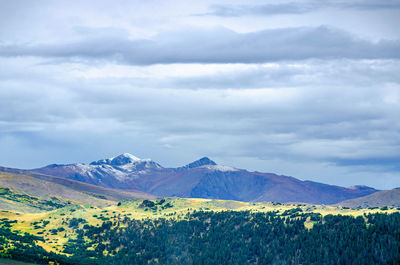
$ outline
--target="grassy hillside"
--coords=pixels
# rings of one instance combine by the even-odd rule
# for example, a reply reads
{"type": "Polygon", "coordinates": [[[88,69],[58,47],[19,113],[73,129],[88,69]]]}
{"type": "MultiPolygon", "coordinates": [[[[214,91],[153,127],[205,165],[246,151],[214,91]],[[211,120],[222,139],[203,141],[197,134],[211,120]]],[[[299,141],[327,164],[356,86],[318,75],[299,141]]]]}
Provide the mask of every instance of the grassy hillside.
{"type": "MultiPolygon", "coordinates": [[[[95,254],[96,258],[111,257],[118,253],[118,247],[99,239],[112,236],[112,240],[118,240],[112,234],[117,233],[128,233],[132,229],[139,229],[136,233],[151,233],[147,236],[143,236],[145,240],[157,233],[157,226],[162,225],[166,229],[180,230],[179,225],[186,224],[197,226],[194,222],[193,216],[204,218],[203,225],[207,223],[210,218],[218,218],[223,224],[235,217],[236,227],[246,226],[254,218],[274,218],[274,222],[291,224],[295,221],[298,233],[304,233],[324,224],[328,220],[332,220],[331,215],[340,217],[336,222],[352,222],[357,222],[361,218],[362,222],[370,220],[369,214],[384,213],[383,217],[400,212],[398,208],[376,209],[365,209],[359,210],[339,207],[299,204],[255,203],[203,199],[161,198],[154,200],[131,200],[104,207],[68,204],[61,208],[49,211],[44,210],[34,213],[10,211],[4,210],[0,212],[0,256],[11,257],[20,252],[13,247],[24,246],[24,257],[31,255],[33,260],[40,253],[39,257],[47,256],[51,257],[46,261],[57,260],[62,264],[90,264],[91,258],[85,261],[81,260],[95,254]],[[112,250],[113,254],[104,249],[104,245],[112,250]],[[159,220],[166,220],[170,225],[164,226],[165,222],[159,220]],[[68,257],[75,259],[72,263],[68,257]],[[5,243],[1,244],[4,239],[5,243]]],[[[163,248],[154,244],[166,244],[161,242],[152,244],[154,249],[163,248]]],[[[341,233],[342,227],[335,233],[341,233]]],[[[152,264],[159,264],[154,259],[152,264]]],[[[284,232],[291,234],[291,230],[284,232]]],[[[170,264],[176,264],[176,260],[170,264]]],[[[357,229],[365,229],[361,227],[357,229]]]]}
{"type": "Polygon", "coordinates": [[[380,191],[367,196],[362,197],[344,201],[338,204],[347,207],[352,207],[354,208],[359,207],[364,208],[389,206],[400,207],[400,188],[396,188],[396,189],[380,191]]]}
{"type": "Polygon", "coordinates": [[[76,181],[63,179],[61,178],[20,170],[0,167],[0,187],[9,188],[13,193],[18,194],[19,199],[13,199],[5,194],[0,195],[0,207],[4,209],[24,211],[32,211],[36,212],[38,207],[32,207],[34,204],[22,199],[22,196],[27,195],[36,197],[41,201],[45,201],[64,204],[70,203],[75,204],[82,204],[99,206],[103,207],[115,203],[116,201],[139,198],[154,198],[154,196],[140,192],[136,192],[122,191],[100,187],[76,181]]]}
{"type": "MultiPolygon", "coordinates": [[[[231,211],[268,212],[275,212],[280,216],[288,217],[301,213],[317,213],[323,216],[330,214],[339,215],[360,216],[366,214],[380,212],[391,213],[400,211],[396,208],[390,208],[384,211],[377,209],[365,209],[361,210],[353,209],[345,209],[341,207],[323,206],[301,204],[255,203],[249,203],[233,201],[198,199],[166,198],[168,199],[146,200],[131,200],[120,203],[104,207],[88,206],[69,204],[64,207],[50,211],[44,211],[33,213],[24,213],[12,211],[4,211],[0,212],[0,219],[16,222],[11,224],[11,229],[17,231],[24,232],[45,238],[43,242],[37,243],[46,250],[61,253],[68,239],[77,237],[76,228],[81,228],[86,224],[99,227],[105,222],[111,221],[115,223],[126,218],[140,220],[166,218],[164,219],[184,220],[188,213],[192,213],[198,211],[212,211],[216,212],[231,211]]],[[[305,225],[308,229],[313,226],[313,222],[306,222],[305,225]]]]}

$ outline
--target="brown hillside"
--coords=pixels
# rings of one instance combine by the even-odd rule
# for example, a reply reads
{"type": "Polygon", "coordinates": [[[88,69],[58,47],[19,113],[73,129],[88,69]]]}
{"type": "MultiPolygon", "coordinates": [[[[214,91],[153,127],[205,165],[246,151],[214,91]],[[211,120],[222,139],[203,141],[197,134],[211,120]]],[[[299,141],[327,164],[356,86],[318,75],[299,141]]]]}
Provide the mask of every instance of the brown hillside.
{"type": "Polygon", "coordinates": [[[0,167],[0,187],[7,187],[18,193],[25,194],[48,200],[52,197],[56,197],[64,200],[68,200],[79,203],[100,206],[104,206],[112,204],[118,201],[133,199],[154,198],[154,196],[141,192],[123,191],[101,187],[72,180],[65,179],[37,173],[23,170],[0,167]]]}
{"type": "Polygon", "coordinates": [[[385,190],[374,193],[367,196],[362,197],[344,201],[338,204],[342,206],[354,208],[359,207],[366,208],[370,207],[374,207],[391,206],[400,207],[400,188],[394,188],[396,189],[389,190],[385,190]]]}

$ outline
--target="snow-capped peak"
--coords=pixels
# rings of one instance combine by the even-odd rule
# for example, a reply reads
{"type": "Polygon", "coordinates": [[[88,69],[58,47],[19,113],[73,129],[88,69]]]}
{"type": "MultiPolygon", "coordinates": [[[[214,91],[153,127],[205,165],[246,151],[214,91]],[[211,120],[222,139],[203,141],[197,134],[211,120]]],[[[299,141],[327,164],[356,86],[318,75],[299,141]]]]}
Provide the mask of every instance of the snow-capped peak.
{"type": "Polygon", "coordinates": [[[139,162],[143,161],[143,160],[133,155],[128,153],[124,153],[112,159],[111,162],[112,165],[120,165],[129,164],[137,162],[139,162]]]}
{"type": "Polygon", "coordinates": [[[138,175],[147,173],[152,170],[158,170],[163,168],[163,167],[150,159],[142,159],[128,153],[123,153],[123,154],[113,157],[92,162],[88,165],[82,164],[76,164],[70,165],[77,168],[81,173],[86,175],[92,178],[96,178],[97,175],[103,175],[112,176],[121,181],[134,177],[138,175]]]}
{"type": "Polygon", "coordinates": [[[124,153],[118,156],[106,159],[99,160],[94,162],[90,163],[90,165],[105,165],[103,164],[112,165],[117,165],[117,166],[135,163],[146,162],[152,161],[149,159],[141,159],[129,153],[124,153]]]}

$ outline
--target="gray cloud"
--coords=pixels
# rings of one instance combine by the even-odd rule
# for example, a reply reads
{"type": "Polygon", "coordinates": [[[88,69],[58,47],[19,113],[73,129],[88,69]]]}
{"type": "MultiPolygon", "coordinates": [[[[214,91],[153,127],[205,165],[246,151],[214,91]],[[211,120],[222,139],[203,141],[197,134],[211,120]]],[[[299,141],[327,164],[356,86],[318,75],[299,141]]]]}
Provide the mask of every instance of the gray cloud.
{"type": "Polygon", "coordinates": [[[287,60],[302,60],[311,58],[330,59],[339,58],[362,59],[399,58],[400,40],[382,40],[376,43],[354,37],[344,31],[327,27],[318,27],[316,28],[291,28],[259,31],[259,32],[240,34],[229,30],[168,32],[158,35],[152,39],[129,40],[128,38],[108,37],[90,38],[62,44],[3,45],[0,49],[0,56],[33,56],[94,59],[101,60],[108,60],[137,65],[184,63],[257,63],[287,60]]]}
{"type": "Polygon", "coordinates": [[[199,1],[191,3],[176,1],[113,1],[98,0],[94,7],[92,1],[82,1],[72,6],[69,1],[4,1],[0,3],[0,95],[0,165],[31,168],[53,163],[87,162],[129,151],[140,157],[149,157],[166,166],[179,166],[206,155],[223,164],[342,185],[366,184],[382,188],[399,186],[400,129],[398,119],[400,115],[400,61],[397,25],[398,1],[318,1],[288,2],[276,1],[268,5],[258,5],[256,1],[242,1],[241,5],[225,5],[226,1],[199,1]],[[194,16],[190,14],[205,12],[211,5],[216,16],[194,16]]]}
{"type": "Polygon", "coordinates": [[[253,5],[214,5],[210,7],[210,11],[201,15],[206,15],[226,17],[253,16],[262,16],[286,14],[302,14],[325,9],[350,9],[361,10],[400,9],[400,2],[397,0],[386,1],[376,0],[365,0],[363,1],[321,1],[289,2],[273,4],[253,5]]]}
{"type": "MultiPolygon", "coordinates": [[[[301,172],[287,166],[288,161],[301,168],[301,162],[311,168],[317,163],[330,163],[330,172],[341,172],[340,168],[352,169],[362,166],[371,166],[371,160],[383,172],[397,174],[396,160],[400,155],[400,129],[398,122],[400,95],[398,91],[399,80],[397,76],[399,60],[334,60],[330,61],[310,60],[295,64],[283,62],[269,66],[255,66],[245,70],[238,68],[221,74],[217,73],[195,77],[177,77],[160,78],[153,76],[136,83],[134,79],[94,77],[84,78],[74,75],[74,68],[66,65],[38,64],[35,59],[32,64],[3,68],[0,80],[0,144],[10,150],[25,148],[27,156],[35,151],[56,154],[46,159],[48,163],[58,162],[91,161],[103,156],[115,155],[121,151],[128,151],[144,157],[151,157],[166,165],[179,165],[188,159],[203,155],[219,158],[221,163],[245,157],[271,162],[252,167],[256,169],[294,175],[298,177],[310,178],[310,169],[301,172]],[[146,88],[140,85],[149,80],[146,88]],[[18,80],[18,72],[25,77],[18,80]]],[[[30,160],[14,160],[23,163],[30,161],[29,167],[41,166],[39,159],[30,160]]],[[[9,162],[10,156],[5,152],[0,159],[9,162]]],[[[354,178],[351,184],[366,183],[359,178],[354,178]]],[[[13,65],[11,61],[20,59],[8,58],[7,65],[13,65]]],[[[248,167],[244,164],[232,165],[248,167]]],[[[330,179],[329,183],[339,183],[330,179]]]]}

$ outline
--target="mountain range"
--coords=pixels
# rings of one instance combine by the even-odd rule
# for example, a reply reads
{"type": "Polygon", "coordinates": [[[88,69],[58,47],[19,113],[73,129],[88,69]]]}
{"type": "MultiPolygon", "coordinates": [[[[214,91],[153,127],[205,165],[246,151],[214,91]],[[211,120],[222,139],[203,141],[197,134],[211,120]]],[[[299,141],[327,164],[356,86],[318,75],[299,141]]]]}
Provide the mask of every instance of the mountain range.
{"type": "Polygon", "coordinates": [[[73,164],[54,164],[31,170],[38,173],[81,182],[107,188],[138,192],[165,197],[203,198],[228,200],[249,201],[300,202],[318,204],[332,204],[372,194],[379,190],[365,186],[343,187],[310,181],[304,181],[291,177],[270,173],[254,172],[218,164],[206,157],[200,159],[182,167],[174,168],[166,168],[150,159],[141,159],[129,153],[125,153],[112,158],[95,161],[88,164],[77,163],[73,164]]]}

